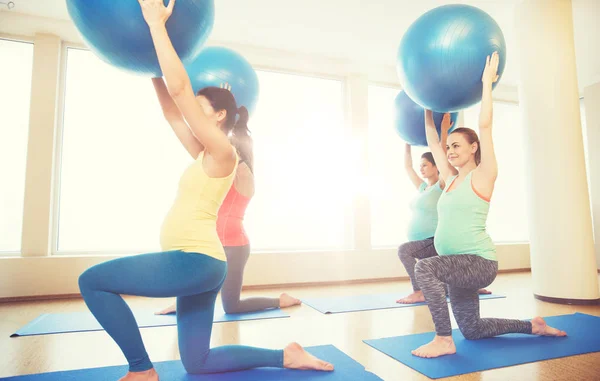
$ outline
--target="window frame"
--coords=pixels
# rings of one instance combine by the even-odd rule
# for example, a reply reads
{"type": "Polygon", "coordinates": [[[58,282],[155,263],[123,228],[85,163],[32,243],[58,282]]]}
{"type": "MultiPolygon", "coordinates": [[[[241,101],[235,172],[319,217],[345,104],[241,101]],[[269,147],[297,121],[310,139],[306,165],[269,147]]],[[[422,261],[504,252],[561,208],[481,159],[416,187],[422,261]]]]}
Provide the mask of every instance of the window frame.
{"type": "MultiPolygon", "coordinates": [[[[62,175],[62,161],[65,109],[68,55],[68,49],[72,49],[88,50],[81,44],[68,43],[63,41],[61,49],[60,76],[59,75],[58,114],[56,124],[54,159],[53,177],[52,218],[50,235],[50,256],[59,255],[69,255],[74,253],[69,251],[58,251],[59,231],[59,226],[60,194],[62,175]]],[[[96,251],[82,253],[78,250],[77,253],[86,254],[100,254],[96,251]]]]}

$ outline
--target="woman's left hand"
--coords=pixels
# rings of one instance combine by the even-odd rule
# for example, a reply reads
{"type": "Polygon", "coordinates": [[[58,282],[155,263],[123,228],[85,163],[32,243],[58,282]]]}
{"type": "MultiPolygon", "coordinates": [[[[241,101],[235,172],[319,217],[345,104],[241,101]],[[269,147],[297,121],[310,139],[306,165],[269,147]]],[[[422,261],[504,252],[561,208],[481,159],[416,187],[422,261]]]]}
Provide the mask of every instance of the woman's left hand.
{"type": "Polygon", "coordinates": [[[175,2],[175,0],[169,0],[168,6],[165,7],[163,0],[138,0],[145,20],[149,27],[164,25],[172,13],[175,2]]]}
{"type": "Polygon", "coordinates": [[[492,84],[496,82],[499,78],[497,74],[499,63],[499,56],[498,52],[494,52],[491,57],[489,56],[486,57],[486,63],[482,77],[482,82],[485,84],[492,84]]]}

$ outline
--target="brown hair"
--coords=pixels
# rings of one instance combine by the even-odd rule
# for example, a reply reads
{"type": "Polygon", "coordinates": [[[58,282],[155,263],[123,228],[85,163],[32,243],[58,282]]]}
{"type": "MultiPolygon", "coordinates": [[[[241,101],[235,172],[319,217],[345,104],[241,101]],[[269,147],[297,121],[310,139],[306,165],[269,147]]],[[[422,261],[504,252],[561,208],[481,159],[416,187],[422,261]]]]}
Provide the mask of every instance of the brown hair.
{"type": "Polygon", "coordinates": [[[205,96],[215,111],[226,110],[226,118],[224,124],[224,129],[226,134],[231,136],[232,143],[238,152],[241,162],[245,162],[252,172],[253,168],[253,142],[247,124],[249,120],[249,113],[245,106],[237,107],[235,98],[229,90],[217,87],[205,87],[197,92],[197,96],[205,96]]]}
{"type": "Polygon", "coordinates": [[[428,161],[434,166],[436,166],[436,164],[432,153],[430,152],[426,152],[421,155],[422,160],[423,159],[425,159],[428,161]]]}
{"type": "Polygon", "coordinates": [[[470,144],[477,143],[477,150],[475,153],[475,159],[476,165],[479,165],[481,160],[481,154],[480,141],[475,131],[469,128],[461,127],[452,131],[451,134],[455,134],[458,133],[462,135],[470,144]]]}

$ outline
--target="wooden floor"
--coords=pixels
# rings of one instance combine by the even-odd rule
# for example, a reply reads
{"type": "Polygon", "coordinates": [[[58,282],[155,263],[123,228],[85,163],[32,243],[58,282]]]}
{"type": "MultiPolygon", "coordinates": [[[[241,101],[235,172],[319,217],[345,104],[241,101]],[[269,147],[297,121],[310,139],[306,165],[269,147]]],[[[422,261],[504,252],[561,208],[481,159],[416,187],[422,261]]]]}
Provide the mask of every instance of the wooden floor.
{"type": "MultiPolygon", "coordinates": [[[[364,344],[361,340],[433,331],[433,323],[426,307],[407,308],[329,315],[324,315],[306,305],[287,309],[292,318],[215,324],[213,330],[212,345],[241,344],[280,349],[290,341],[296,341],[305,346],[332,344],[362,364],[370,371],[387,381],[430,380],[424,376],[364,344]]],[[[87,311],[82,299],[66,299],[62,300],[8,303],[0,304],[0,377],[55,371],[125,364],[125,360],[118,348],[105,332],[74,333],[14,338],[8,338],[11,334],[42,313],[87,311]]],[[[580,312],[600,316],[600,306],[566,306],[537,301],[532,297],[530,273],[501,274],[490,287],[494,292],[506,295],[506,299],[489,300],[481,303],[481,313],[483,317],[529,318],[537,315],[548,316],[580,312]]],[[[457,376],[446,380],[528,380],[600,380],[600,353],[595,353],[457,376]]],[[[333,295],[364,294],[396,292],[405,293],[410,292],[410,283],[406,281],[323,287],[300,287],[284,290],[299,298],[333,295]]],[[[144,341],[153,362],[179,359],[175,326],[141,329],[144,341]]],[[[171,301],[164,299],[126,298],[132,307],[162,308],[171,301]]],[[[243,296],[278,296],[282,290],[245,291],[243,296]]]]}

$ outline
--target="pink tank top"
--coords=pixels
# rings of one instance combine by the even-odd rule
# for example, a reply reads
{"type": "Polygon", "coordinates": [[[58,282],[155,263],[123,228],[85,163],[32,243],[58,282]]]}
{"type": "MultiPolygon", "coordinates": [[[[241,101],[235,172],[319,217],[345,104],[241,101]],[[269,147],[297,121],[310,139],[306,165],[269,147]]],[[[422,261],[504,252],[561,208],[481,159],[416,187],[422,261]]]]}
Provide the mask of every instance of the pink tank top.
{"type": "Polygon", "coordinates": [[[250,199],[237,191],[234,185],[232,185],[219,210],[217,218],[217,232],[223,246],[243,246],[249,244],[249,240],[244,229],[243,222],[244,215],[250,199]]]}

